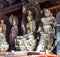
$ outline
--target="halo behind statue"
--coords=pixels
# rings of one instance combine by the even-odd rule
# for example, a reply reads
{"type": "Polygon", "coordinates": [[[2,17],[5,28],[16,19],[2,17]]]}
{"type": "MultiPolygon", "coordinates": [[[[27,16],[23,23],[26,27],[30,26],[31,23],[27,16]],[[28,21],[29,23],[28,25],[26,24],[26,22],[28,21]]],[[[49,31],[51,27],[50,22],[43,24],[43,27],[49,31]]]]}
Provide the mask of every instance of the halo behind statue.
{"type": "Polygon", "coordinates": [[[18,25],[18,18],[16,16],[12,15],[9,17],[9,21],[12,26],[13,24],[13,20],[17,21],[16,22],[16,25],[18,25]]]}

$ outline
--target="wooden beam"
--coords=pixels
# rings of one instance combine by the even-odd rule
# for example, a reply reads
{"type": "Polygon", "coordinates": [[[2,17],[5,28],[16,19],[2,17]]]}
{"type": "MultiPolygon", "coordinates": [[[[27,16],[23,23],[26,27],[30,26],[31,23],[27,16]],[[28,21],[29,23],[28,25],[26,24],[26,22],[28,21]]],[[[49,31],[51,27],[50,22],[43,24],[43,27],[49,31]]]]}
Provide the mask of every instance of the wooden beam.
{"type": "Polygon", "coordinates": [[[1,13],[4,14],[10,13],[21,9],[22,8],[22,4],[20,3],[18,3],[18,4],[10,6],[11,7],[7,7],[5,8],[0,10],[1,13]]]}
{"type": "Polygon", "coordinates": [[[51,7],[47,8],[50,10],[51,10],[55,9],[60,8],[60,5],[56,5],[51,7]]]}

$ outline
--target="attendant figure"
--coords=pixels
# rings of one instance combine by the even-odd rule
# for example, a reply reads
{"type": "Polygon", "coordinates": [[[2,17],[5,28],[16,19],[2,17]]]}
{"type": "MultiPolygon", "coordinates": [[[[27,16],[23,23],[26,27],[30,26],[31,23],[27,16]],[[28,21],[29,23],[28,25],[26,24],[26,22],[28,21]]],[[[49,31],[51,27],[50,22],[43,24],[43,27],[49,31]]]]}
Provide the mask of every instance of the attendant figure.
{"type": "MultiPolygon", "coordinates": [[[[43,51],[47,49],[49,50],[49,48],[51,52],[53,45],[52,47],[55,35],[55,26],[56,26],[55,22],[56,24],[55,19],[51,12],[47,9],[45,9],[44,12],[45,17],[41,18],[41,21],[43,24],[42,28],[41,26],[39,30],[38,28],[38,32],[41,34],[40,37],[41,38],[38,45],[37,50],[38,51],[44,50],[43,51]],[[43,48],[42,49],[42,44],[40,43],[43,43],[45,47],[43,48]],[[42,30],[41,31],[41,29],[42,29],[42,30]],[[52,36],[53,36],[53,37],[52,38],[52,36]],[[45,45],[45,43],[46,43],[46,44],[45,45]],[[47,47],[47,48],[46,49],[46,47],[47,47]],[[39,50],[39,48],[40,48],[40,49],[39,50]]],[[[55,43],[54,44],[55,46],[55,43]]]]}
{"type": "Polygon", "coordinates": [[[17,21],[15,17],[13,17],[12,21],[12,25],[13,25],[11,29],[10,36],[10,48],[11,50],[15,50],[15,40],[18,34],[18,30],[17,21]]]}

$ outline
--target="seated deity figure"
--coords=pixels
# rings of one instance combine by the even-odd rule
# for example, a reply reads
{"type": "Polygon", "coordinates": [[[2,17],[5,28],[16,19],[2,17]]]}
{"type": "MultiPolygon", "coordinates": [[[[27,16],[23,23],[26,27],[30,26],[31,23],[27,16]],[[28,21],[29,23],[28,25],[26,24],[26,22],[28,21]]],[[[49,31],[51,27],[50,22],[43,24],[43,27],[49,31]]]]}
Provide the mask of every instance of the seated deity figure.
{"type": "Polygon", "coordinates": [[[9,46],[7,42],[6,43],[5,33],[4,35],[3,30],[1,26],[0,29],[0,52],[6,52],[8,50],[9,46]]]}
{"type": "Polygon", "coordinates": [[[35,37],[34,39],[34,34],[36,27],[35,21],[33,19],[32,13],[29,9],[29,11],[27,11],[27,20],[25,21],[27,21],[25,25],[23,21],[21,27],[22,25],[22,28],[23,30],[24,28],[22,37],[19,41],[19,47],[21,51],[33,51],[35,47],[36,41],[35,37]]]}

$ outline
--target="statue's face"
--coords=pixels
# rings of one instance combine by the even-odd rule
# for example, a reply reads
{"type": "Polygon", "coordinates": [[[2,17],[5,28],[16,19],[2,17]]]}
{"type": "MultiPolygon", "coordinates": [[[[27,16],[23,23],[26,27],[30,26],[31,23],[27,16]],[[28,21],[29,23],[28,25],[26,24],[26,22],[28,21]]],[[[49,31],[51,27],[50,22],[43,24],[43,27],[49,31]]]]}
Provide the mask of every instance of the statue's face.
{"type": "Polygon", "coordinates": [[[49,17],[51,14],[52,13],[48,10],[44,10],[46,11],[44,13],[46,17],[49,17]]]}
{"type": "Polygon", "coordinates": [[[15,18],[13,21],[13,24],[15,27],[16,23],[15,18]]]}
{"type": "Polygon", "coordinates": [[[4,20],[1,20],[1,24],[4,24],[4,20]]]}
{"type": "Polygon", "coordinates": [[[31,15],[33,13],[30,11],[28,11],[28,14],[31,15]]]}

